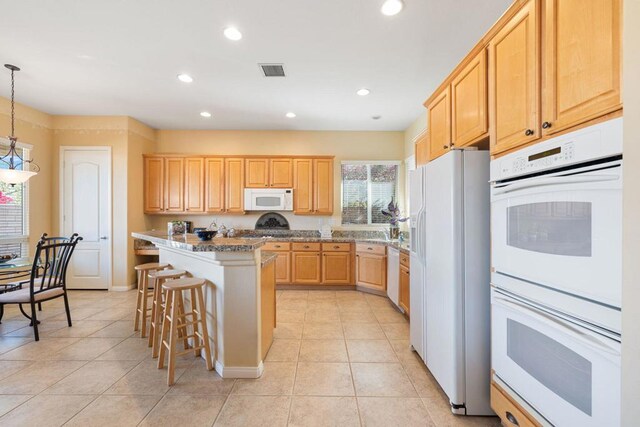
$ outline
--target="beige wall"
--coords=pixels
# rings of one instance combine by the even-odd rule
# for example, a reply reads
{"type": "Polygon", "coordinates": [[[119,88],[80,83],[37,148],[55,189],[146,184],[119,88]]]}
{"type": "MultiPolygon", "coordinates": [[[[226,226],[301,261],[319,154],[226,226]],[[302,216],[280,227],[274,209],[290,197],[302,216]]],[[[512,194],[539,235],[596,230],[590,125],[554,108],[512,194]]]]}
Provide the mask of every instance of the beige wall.
{"type": "MultiPolygon", "coordinates": [[[[200,131],[156,130],[157,151],[167,153],[180,153],[237,155],[335,155],[334,182],[334,214],[331,218],[323,217],[295,216],[291,214],[285,214],[293,229],[317,229],[322,221],[330,222],[334,226],[340,226],[340,181],[340,162],[344,160],[404,160],[404,136],[402,132],[343,132],[321,131],[200,131]]],[[[231,216],[199,216],[181,217],[191,220],[198,226],[207,226],[214,218],[228,227],[245,228],[253,228],[259,214],[248,214],[231,216]]],[[[165,229],[167,221],[174,218],[163,216],[150,216],[155,229],[165,229]]],[[[400,178],[400,201],[404,199],[404,173],[401,167],[400,178]]]]}
{"type": "MultiPolygon", "coordinates": [[[[52,125],[52,116],[20,104],[16,104],[16,128],[15,133],[19,142],[31,144],[33,148],[30,155],[41,168],[40,173],[29,180],[29,205],[32,213],[29,219],[30,247],[34,248],[42,233],[52,233],[51,217],[49,213],[52,208],[52,185],[51,181],[52,165],[52,140],[53,136],[52,125]]],[[[10,134],[10,103],[8,99],[0,97],[0,135],[4,137],[10,134]]],[[[33,255],[33,248],[29,252],[33,255]]]]}
{"type": "Polygon", "coordinates": [[[623,315],[622,372],[622,426],[638,425],[640,417],[640,346],[640,192],[637,187],[640,182],[640,11],[640,0],[624,0],[623,76],[624,98],[624,149],[623,230],[623,315]]]}

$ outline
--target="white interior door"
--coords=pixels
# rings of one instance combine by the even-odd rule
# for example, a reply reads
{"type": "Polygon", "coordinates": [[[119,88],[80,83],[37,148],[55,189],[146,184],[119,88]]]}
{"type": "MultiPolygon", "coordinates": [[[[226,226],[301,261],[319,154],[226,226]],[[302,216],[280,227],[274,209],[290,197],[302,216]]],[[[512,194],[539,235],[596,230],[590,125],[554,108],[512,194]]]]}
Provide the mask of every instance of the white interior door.
{"type": "Polygon", "coordinates": [[[83,148],[63,148],[61,153],[62,165],[61,205],[62,209],[62,236],[69,236],[73,233],[77,233],[84,239],[78,243],[72,257],[67,274],[67,286],[71,289],[109,289],[111,280],[111,210],[110,206],[111,194],[111,152],[109,147],[83,148]]]}

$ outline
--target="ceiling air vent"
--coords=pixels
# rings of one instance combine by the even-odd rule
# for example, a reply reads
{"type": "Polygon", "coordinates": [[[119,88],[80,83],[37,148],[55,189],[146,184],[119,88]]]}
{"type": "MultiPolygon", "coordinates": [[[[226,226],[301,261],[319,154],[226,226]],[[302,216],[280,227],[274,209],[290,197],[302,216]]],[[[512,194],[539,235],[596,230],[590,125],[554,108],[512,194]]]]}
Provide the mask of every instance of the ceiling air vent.
{"type": "Polygon", "coordinates": [[[260,67],[265,77],[285,77],[285,73],[284,71],[283,64],[258,64],[260,67]]]}

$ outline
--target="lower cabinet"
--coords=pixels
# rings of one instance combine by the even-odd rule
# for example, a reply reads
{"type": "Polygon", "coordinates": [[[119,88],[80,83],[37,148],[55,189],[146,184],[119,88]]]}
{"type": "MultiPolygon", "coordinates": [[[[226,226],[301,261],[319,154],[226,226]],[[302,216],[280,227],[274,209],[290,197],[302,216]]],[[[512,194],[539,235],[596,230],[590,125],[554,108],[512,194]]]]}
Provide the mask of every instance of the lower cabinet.
{"type": "Polygon", "coordinates": [[[381,250],[371,246],[372,250],[366,252],[358,251],[356,255],[356,285],[384,292],[386,291],[386,269],[387,265],[386,255],[379,254],[382,250],[383,254],[386,248],[382,246],[381,250]]]}
{"type": "Polygon", "coordinates": [[[321,253],[318,251],[310,251],[298,252],[294,251],[292,254],[292,282],[295,284],[321,284],[321,253]]]}
{"type": "Polygon", "coordinates": [[[492,408],[500,418],[504,427],[538,427],[541,425],[526,413],[527,412],[519,405],[514,402],[494,383],[492,383],[490,392],[492,408]]]}
{"type": "Polygon", "coordinates": [[[410,299],[410,272],[408,267],[402,265],[400,266],[399,289],[399,305],[404,311],[406,315],[409,315],[410,299]]]}
{"type": "Polygon", "coordinates": [[[351,284],[351,252],[323,252],[322,267],[322,283],[327,284],[351,284]]]}
{"type": "Polygon", "coordinates": [[[262,268],[261,273],[261,352],[263,361],[273,341],[274,330],[276,323],[276,308],[275,285],[275,263],[270,263],[262,268]]]}

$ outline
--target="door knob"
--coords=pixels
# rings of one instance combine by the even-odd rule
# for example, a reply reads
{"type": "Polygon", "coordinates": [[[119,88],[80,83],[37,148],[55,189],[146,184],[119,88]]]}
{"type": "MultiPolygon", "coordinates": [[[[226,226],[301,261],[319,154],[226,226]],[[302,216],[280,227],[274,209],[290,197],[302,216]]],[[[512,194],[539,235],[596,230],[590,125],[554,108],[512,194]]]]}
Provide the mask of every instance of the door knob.
{"type": "Polygon", "coordinates": [[[101,235],[100,240],[108,240],[108,237],[106,236],[102,236],[101,235]]]}
{"type": "Polygon", "coordinates": [[[552,126],[550,122],[546,121],[542,124],[542,128],[545,129],[551,128],[551,126],[552,126]]]}
{"type": "Polygon", "coordinates": [[[534,131],[531,129],[527,129],[525,132],[526,137],[527,136],[530,136],[534,134],[534,131]]]}

